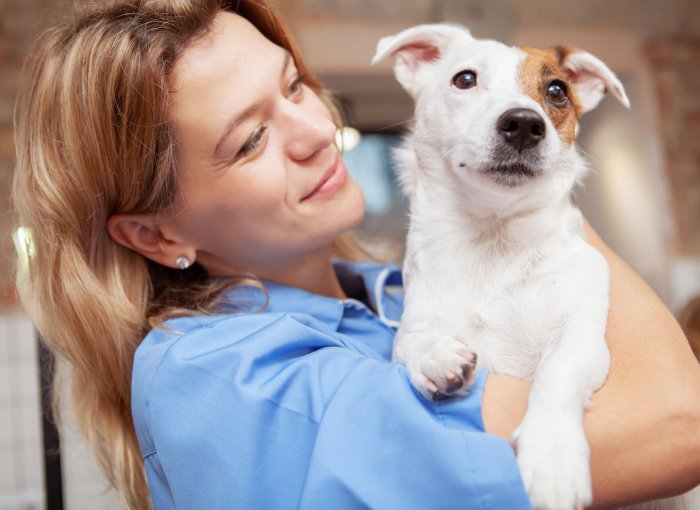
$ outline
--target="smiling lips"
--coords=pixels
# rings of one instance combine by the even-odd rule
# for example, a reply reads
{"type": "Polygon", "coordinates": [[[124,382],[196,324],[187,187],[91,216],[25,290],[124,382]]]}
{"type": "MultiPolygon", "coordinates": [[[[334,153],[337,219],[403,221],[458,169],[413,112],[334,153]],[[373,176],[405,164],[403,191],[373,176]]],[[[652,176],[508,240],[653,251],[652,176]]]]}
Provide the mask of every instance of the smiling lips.
{"type": "Polygon", "coordinates": [[[339,155],[337,155],[332,165],[324,174],[320,182],[312,192],[302,198],[301,201],[307,201],[324,197],[331,195],[337,191],[345,182],[347,175],[347,171],[343,162],[339,155]]]}

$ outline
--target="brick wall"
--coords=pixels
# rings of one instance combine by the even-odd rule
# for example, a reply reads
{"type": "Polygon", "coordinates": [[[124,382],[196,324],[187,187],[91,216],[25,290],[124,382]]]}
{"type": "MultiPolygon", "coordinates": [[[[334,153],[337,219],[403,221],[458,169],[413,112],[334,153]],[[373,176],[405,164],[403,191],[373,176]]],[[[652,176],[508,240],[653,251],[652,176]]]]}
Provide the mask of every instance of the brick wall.
{"type": "Polygon", "coordinates": [[[700,98],[697,93],[700,88],[700,37],[687,36],[658,38],[650,41],[646,48],[646,54],[654,70],[653,77],[655,81],[661,124],[657,129],[665,151],[665,167],[671,190],[673,209],[678,232],[678,253],[685,256],[700,256],[700,143],[700,98]]]}
{"type": "Polygon", "coordinates": [[[0,4],[0,312],[17,307],[13,289],[13,275],[14,247],[11,239],[13,220],[10,210],[10,188],[14,158],[14,147],[12,131],[12,116],[17,88],[17,81],[23,60],[41,26],[51,18],[52,14],[58,11],[65,0],[3,0],[0,4]]]}

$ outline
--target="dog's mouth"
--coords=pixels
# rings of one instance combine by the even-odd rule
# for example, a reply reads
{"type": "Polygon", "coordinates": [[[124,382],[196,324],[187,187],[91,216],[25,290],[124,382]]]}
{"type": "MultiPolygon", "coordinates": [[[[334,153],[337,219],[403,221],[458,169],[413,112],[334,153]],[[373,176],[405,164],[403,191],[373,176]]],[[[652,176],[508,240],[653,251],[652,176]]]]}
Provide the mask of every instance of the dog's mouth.
{"type": "Polygon", "coordinates": [[[542,170],[537,167],[521,163],[517,163],[507,164],[502,163],[486,168],[481,172],[499,184],[510,187],[518,186],[536,177],[542,173],[542,170]]]}

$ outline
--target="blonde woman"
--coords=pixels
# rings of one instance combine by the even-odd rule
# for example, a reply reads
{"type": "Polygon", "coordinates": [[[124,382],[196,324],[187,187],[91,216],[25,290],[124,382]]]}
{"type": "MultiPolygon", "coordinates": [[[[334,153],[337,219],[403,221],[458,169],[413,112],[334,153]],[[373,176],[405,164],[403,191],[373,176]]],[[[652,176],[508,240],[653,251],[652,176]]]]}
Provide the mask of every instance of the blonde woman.
{"type": "MultiPolygon", "coordinates": [[[[16,113],[17,168],[13,192],[20,225],[30,229],[34,245],[28,261],[19,264],[18,281],[22,299],[50,348],[71,366],[72,394],[79,421],[102,467],[127,508],[510,508],[530,506],[507,438],[523,414],[528,384],[481,373],[469,396],[451,401],[426,402],[412,390],[404,368],[389,362],[391,345],[401,310],[401,297],[387,288],[400,285],[399,271],[384,265],[335,260],[336,255],[357,259],[349,233],[363,216],[363,197],[344,167],[333,140],[338,118],[320,85],[303,62],[281,20],[265,1],[125,0],[99,4],[43,34],[28,59],[16,113]]],[[[591,240],[605,252],[612,268],[612,300],[608,337],[613,359],[611,375],[586,414],[596,505],[609,506],[678,493],[700,482],[700,372],[676,323],[650,290],[590,231],[591,240]]]]}

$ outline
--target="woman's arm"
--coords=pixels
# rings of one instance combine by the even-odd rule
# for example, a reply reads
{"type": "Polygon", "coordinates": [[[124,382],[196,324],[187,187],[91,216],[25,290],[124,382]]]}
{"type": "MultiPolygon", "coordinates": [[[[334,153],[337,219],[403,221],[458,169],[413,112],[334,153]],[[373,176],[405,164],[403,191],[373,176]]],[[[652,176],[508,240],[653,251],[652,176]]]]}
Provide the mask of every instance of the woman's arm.
{"type": "MultiPolygon", "coordinates": [[[[596,233],[586,224],[586,238],[606,256],[611,272],[610,305],[606,335],[612,358],[609,376],[604,386],[594,395],[591,406],[585,414],[585,429],[591,448],[591,463],[595,508],[609,508],[642,500],[655,499],[681,493],[700,483],[700,366],[694,357],[680,328],[670,312],[639,276],[605,245],[596,233]]],[[[486,430],[508,438],[522,418],[526,409],[530,384],[499,376],[489,376],[484,396],[483,411],[486,430]]]]}
{"type": "Polygon", "coordinates": [[[513,453],[506,440],[483,432],[482,413],[484,374],[479,373],[468,397],[439,402],[425,401],[412,387],[406,367],[347,347],[326,325],[303,313],[261,313],[234,316],[183,318],[169,322],[170,331],[154,330],[140,346],[135,358],[132,399],[133,414],[155,508],[335,508],[490,508],[514,510],[530,508],[513,453]]]}

